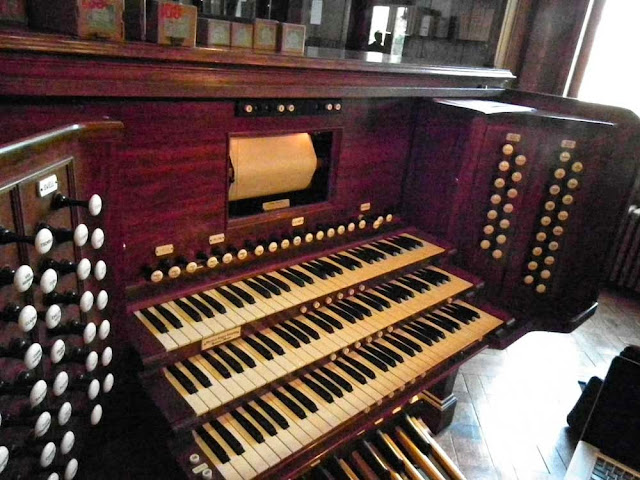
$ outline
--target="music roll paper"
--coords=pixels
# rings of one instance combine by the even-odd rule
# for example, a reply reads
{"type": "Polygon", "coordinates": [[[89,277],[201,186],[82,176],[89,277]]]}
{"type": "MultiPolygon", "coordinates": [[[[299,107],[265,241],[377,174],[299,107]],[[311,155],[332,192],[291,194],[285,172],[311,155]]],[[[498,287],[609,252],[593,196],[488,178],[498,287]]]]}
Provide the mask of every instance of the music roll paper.
{"type": "Polygon", "coordinates": [[[312,178],[318,166],[318,162],[311,139],[310,135],[306,133],[266,137],[236,137],[230,139],[230,157],[234,172],[234,181],[230,186],[228,200],[232,201],[278,194],[306,189],[310,186],[312,178]]]}

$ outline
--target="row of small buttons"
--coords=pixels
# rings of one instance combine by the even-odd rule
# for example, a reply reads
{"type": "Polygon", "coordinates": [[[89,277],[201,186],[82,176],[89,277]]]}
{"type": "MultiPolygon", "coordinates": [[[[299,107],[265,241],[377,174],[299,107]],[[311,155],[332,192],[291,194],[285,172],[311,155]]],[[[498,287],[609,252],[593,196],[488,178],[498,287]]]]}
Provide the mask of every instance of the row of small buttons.
{"type": "Polygon", "coordinates": [[[519,193],[517,186],[524,178],[521,169],[525,167],[527,160],[526,156],[515,153],[515,149],[512,143],[508,143],[502,146],[503,159],[498,164],[498,172],[493,182],[494,191],[490,198],[490,208],[487,213],[487,222],[483,228],[484,237],[479,244],[483,250],[491,250],[492,257],[497,260],[503,257],[503,247],[508,241],[508,231],[512,222],[508,217],[514,210],[513,201],[518,197],[519,193]]]}
{"type": "Polygon", "coordinates": [[[539,220],[539,228],[535,235],[530,256],[526,264],[525,273],[523,281],[526,285],[535,285],[535,291],[540,294],[544,294],[547,290],[552,274],[553,267],[556,262],[556,253],[560,248],[561,237],[566,233],[566,222],[570,215],[568,209],[574,202],[574,192],[581,185],[578,177],[584,169],[583,163],[577,161],[571,162],[573,156],[568,150],[564,150],[559,153],[556,164],[553,168],[550,177],[552,182],[547,191],[547,197],[544,201],[541,216],[539,220]]]}
{"type": "Polygon", "coordinates": [[[166,259],[160,262],[157,267],[149,273],[149,269],[144,269],[145,273],[152,282],[157,283],[168,277],[174,279],[180,277],[184,270],[188,273],[194,273],[203,268],[214,269],[222,265],[229,265],[235,261],[245,261],[252,256],[257,259],[268,253],[275,253],[279,250],[286,250],[292,247],[298,247],[302,245],[333,238],[344,234],[366,229],[369,225],[375,230],[379,229],[383,224],[393,222],[394,218],[393,214],[389,213],[384,216],[380,215],[369,220],[363,218],[333,227],[319,229],[314,232],[308,232],[288,238],[261,242],[256,245],[250,243],[239,249],[230,246],[224,250],[214,247],[209,253],[203,252],[198,253],[195,260],[188,260],[183,257],[179,257],[172,263],[166,259]]]}

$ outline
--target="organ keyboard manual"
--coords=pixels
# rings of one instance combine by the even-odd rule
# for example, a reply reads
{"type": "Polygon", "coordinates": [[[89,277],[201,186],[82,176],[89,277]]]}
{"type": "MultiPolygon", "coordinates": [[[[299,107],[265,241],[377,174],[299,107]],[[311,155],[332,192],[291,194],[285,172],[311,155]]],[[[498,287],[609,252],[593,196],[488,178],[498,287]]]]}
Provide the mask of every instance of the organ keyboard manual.
{"type": "Polygon", "coordinates": [[[166,48],[148,44],[116,44],[4,33],[0,35],[0,410],[0,479],[137,478],[237,479],[334,478],[464,478],[431,436],[450,423],[456,403],[451,387],[461,364],[488,346],[501,349],[532,330],[571,332],[593,313],[608,249],[638,166],[638,120],[626,110],[507,89],[514,76],[502,69],[421,66],[414,64],[244,53],[228,50],[166,48]]]}

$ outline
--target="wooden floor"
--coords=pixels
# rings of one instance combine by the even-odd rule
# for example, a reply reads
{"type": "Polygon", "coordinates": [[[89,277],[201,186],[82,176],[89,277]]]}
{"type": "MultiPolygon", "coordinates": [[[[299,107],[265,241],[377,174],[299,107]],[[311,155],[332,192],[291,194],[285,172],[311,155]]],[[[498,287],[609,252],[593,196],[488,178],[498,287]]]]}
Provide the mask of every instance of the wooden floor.
{"type": "Polygon", "coordinates": [[[439,441],[470,480],[508,479],[519,480],[543,480],[563,478],[577,440],[569,433],[565,417],[580,396],[579,380],[586,381],[593,375],[603,378],[613,357],[629,344],[640,344],[640,302],[626,298],[612,292],[604,292],[600,298],[600,306],[594,316],[572,334],[563,334],[536,332],[528,334],[504,350],[486,350],[465,364],[458,375],[455,391],[458,401],[453,423],[438,436],[439,441]]]}

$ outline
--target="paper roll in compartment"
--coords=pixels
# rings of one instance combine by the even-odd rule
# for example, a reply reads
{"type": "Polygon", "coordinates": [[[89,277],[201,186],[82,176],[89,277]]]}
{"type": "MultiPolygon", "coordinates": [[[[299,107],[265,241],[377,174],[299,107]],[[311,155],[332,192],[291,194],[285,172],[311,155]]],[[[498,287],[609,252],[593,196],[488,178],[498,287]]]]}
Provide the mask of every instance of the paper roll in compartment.
{"type": "Polygon", "coordinates": [[[305,133],[266,137],[236,137],[230,139],[230,158],[233,169],[233,179],[229,191],[229,201],[233,201],[267,196],[307,189],[311,184],[312,178],[319,165],[310,135],[305,133]]]}

